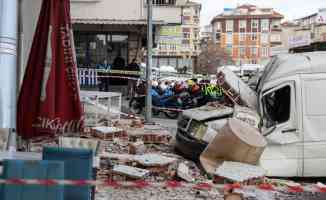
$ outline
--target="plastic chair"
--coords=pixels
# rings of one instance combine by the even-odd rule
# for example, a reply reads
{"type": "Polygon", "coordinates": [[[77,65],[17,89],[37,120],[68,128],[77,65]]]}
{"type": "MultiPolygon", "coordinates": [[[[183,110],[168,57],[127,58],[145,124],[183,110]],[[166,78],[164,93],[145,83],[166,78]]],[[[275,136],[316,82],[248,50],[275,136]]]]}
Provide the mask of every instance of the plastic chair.
{"type": "MultiPolygon", "coordinates": [[[[45,179],[43,180],[52,179],[56,179],[60,180],[64,179],[64,163],[56,161],[33,161],[11,160],[5,160],[3,164],[4,165],[4,169],[2,177],[4,179],[45,179]]],[[[2,185],[0,192],[0,199],[3,200],[64,200],[64,186],[52,186],[30,185],[2,185]]]]}
{"type": "MultiPolygon", "coordinates": [[[[92,180],[93,178],[92,166],[93,162],[93,153],[91,150],[81,149],[59,148],[53,147],[45,147],[43,150],[43,160],[63,161],[65,168],[65,173],[64,178],[67,180],[92,180]]],[[[89,200],[94,198],[94,191],[92,194],[92,187],[88,186],[64,186],[65,195],[65,200],[89,200]]]]}

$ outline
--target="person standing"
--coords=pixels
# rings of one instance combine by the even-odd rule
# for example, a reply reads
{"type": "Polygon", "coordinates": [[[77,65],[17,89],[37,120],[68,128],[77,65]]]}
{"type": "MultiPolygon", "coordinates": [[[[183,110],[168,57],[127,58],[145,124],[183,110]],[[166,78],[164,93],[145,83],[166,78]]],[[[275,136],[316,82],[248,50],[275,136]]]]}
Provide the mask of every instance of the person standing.
{"type": "Polygon", "coordinates": [[[140,70],[140,66],[138,64],[136,59],[133,59],[131,63],[128,65],[127,70],[128,71],[129,71],[135,74],[130,74],[129,77],[131,78],[133,78],[128,80],[128,88],[127,99],[129,99],[133,97],[134,96],[134,92],[137,81],[138,80],[134,80],[137,79],[141,76],[139,74],[140,70]]]}

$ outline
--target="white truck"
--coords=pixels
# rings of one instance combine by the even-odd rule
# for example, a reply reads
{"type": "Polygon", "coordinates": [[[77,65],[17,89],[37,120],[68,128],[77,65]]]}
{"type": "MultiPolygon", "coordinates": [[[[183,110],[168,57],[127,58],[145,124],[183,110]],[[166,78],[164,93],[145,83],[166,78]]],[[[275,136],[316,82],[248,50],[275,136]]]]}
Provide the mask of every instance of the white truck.
{"type": "MultiPolygon", "coordinates": [[[[268,176],[283,177],[326,177],[326,67],[326,52],[311,52],[313,53],[291,54],[281,55],[274,57],[266,67],[257,87],[257,109],[263,120],[263,125],[261,130],[266,139],[268,144],[260,160],[261,166],[268,171],[268,176]]],[[[200,122],[190,119],[192,116],[182,116],[178,124],[177,142],[176,147],[182,153],[198,156],[198,148],[201,152],[207,143],[197,140],[189,135],[184,127],[185,119],[189,119],[195,123],[205,123],[214,118],[206,119],[200,122]],[[197,148],[197,152],[193,149],[197,148]]]]}

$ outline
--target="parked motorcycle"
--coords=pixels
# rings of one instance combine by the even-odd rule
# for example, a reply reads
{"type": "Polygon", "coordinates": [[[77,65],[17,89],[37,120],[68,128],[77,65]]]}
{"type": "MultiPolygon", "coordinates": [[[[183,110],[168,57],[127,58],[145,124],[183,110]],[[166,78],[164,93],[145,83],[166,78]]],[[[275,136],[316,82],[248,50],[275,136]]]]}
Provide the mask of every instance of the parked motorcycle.
{"type": "MultiPolygon", "coordinates": [[[[162,113],[167,117],[171,119],[177,119],[179,116],[180,102],[178,95],[174,94],[171,88],[166,88],[168,89],[162,90],[161,88],[154,86],[151,90],[153,108],[152,111],[153,115],[158,115],[162,113]]],[[[143,90],[141,94],[137,93],[139,88],[143,88],[144,83],[140,83],[142,84],[137,85],[136,93],[129,103],[129,106],[132,112],[136,114],[141,114],[143,111],[145,107],[146,97],[143,90]]]]}

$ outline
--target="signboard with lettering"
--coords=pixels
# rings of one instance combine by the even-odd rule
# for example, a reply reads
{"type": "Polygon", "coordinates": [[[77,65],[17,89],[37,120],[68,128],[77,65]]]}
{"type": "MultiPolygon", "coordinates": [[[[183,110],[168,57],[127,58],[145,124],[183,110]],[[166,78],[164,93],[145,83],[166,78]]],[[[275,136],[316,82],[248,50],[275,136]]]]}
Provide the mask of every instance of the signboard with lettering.
{"type": "Polygon", "coordinates": [[[180,25],[175,25],[177,26],[162,26],[160,30],[160,36],[169,36],[178,37],[182,37],[182,30],[180,25]]]}
{"type": "Polygon", "coordinates": [[[326,24],[326,9],[320,9],[317,16],[316,21],[318,24],[326,24]]]}
{"type": "Polygon", "coordinates": [[[289,47],[291,48],[303,46],[310,45],[311,41],[311,35],[310,31],[308,32],[301,33],[299,34],[294,36],[290,36],[289,39],[289,47]]]}

